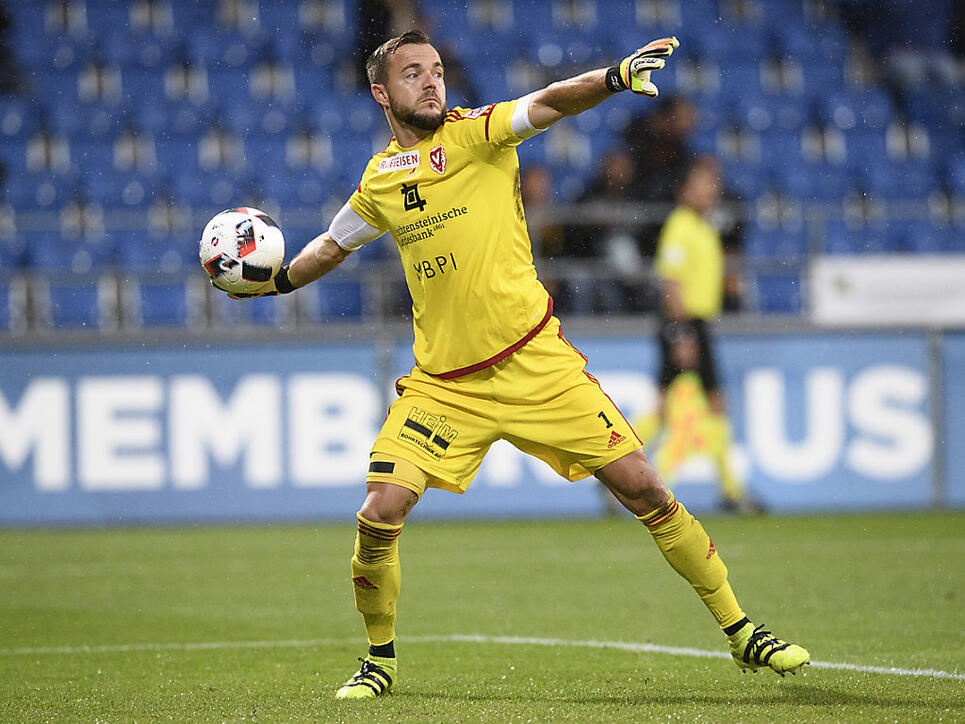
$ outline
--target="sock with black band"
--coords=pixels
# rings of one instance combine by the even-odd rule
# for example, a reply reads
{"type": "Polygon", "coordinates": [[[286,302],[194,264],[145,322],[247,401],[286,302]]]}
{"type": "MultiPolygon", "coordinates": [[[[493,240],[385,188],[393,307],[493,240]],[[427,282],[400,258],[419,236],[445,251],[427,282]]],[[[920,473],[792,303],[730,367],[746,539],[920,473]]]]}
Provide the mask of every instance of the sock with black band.
{"type": "Polygon", "coordinates": [[[401,587],[401,567],[398,549],[398,538],[403,526],[369,521],[358,514],[358,527],[355,550],[351,563],[352,578],[357,609],[362,613],[370,646],[391,646],[395,638],[396,605],[401,587]]]}

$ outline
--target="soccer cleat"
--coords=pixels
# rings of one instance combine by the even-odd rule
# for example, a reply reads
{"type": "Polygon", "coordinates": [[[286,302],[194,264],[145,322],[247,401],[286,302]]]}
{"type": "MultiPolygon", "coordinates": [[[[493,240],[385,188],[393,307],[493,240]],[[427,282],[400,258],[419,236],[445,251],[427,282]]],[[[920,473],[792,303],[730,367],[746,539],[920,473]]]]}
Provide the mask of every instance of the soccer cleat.
{"type": "Polygon", "coordinates": [[[756,673],[758,667],[768,667],[783,677],[787,673],[795,674],[800,667],[810,662],[809,652],[800,646],[782,641],[761,626],[753,627],[753,623],[749,622],[730,638],[730,649],[733,659],[743,671],[750,670],[756,673]]]}
{"type": "Polygon", "coordinates": [[[373,698],[387,693],[393,684],[397,668],[396,659],[370,656],[364,659],[358,659],[362,664],[361,668],[336,692],[335,697],[341,699],[373,698]]]}

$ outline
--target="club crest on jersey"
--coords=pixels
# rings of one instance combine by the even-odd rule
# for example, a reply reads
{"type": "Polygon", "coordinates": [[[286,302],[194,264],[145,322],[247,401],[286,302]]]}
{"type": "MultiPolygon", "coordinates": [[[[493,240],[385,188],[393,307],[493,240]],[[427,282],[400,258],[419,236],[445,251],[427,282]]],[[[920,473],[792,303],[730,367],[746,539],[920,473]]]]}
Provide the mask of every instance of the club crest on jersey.
{"type": "Polygon", "coordinates": [[[429,164],[433,171],[441,175],[445,173],[447,157],[442,144],[431,149],[429,156],[429,164]]]}
{"type": "Polygon", "coordinates": [[[420,150],[414,150],[401,153],[386,157],[380,160],[377,173],[411,169],[418,168],[421,162],[420,154],[420,150]]]}

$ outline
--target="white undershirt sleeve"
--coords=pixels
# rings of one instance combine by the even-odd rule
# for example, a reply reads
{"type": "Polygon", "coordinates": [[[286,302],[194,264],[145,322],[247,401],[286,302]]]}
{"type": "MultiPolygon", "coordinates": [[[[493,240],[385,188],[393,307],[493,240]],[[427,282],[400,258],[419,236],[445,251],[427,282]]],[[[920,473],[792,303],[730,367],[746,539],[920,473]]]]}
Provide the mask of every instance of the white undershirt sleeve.
{"type": "Polygon", "coordinates": [[[370,241],[379,237],[385,232],[369,224],[346,202],[333,219],[328,230],[331,237],[339,246],[347,251],[354,251],[370,241]]]}
{"type": "Polygon", "coordinates": [[[511,121],[511,127],[514,134],[521,139],[527,139],[532,137],[544,130],[533,126],[529,118],[529,110],[533,95],[533,92],[518,99],[516,103],[511,121]]]}

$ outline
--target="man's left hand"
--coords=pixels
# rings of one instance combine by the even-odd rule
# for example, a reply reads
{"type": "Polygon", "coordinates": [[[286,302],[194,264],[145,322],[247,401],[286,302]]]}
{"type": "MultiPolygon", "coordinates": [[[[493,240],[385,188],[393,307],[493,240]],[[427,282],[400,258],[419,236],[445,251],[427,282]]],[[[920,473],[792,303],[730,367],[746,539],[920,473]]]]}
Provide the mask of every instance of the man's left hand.
{"type": "Polygon", "coordinates": [[[668,37],[653,41],[637,50],[626,58],[608,73],[607,82],[611,90],[617,91],[628,89],[637,94],[653,98],[658,96],[658,88],[650,81],[650,75],[653,71],[661,69],[665,66],[665,58],[669,57],[680,44],[675,37],[668,37]]]}

